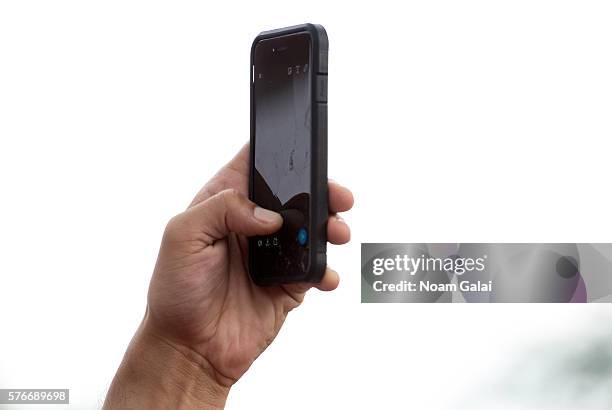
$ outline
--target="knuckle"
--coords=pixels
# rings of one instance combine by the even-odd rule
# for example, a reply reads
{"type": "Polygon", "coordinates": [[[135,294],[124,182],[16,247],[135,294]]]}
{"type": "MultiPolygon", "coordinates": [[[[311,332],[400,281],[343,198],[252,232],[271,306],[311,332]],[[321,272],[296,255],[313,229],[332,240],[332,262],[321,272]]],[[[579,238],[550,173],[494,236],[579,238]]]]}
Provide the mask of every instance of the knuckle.
{"type": "Polygon", "coordinates": [[[226,197],[231,198],[236,198],[240,197],[241,194],[240,193],[236,188],[229,188],[223,191],[226,197]]]}
{"type": "Polygon", "coordinates": [[[223,191],[222,191],[221,195],[223,199],[223,200],[227,206],[238,203],[242,198],[242,194],[236,189],[234,188],[230,188],[223,191]]]}

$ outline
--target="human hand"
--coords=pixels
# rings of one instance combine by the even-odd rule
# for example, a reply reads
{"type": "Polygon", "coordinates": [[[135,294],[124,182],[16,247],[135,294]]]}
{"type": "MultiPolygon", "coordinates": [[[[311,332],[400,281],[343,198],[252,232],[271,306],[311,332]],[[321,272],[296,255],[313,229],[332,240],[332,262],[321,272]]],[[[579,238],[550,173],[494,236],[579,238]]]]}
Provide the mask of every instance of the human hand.
{"type": "MultiPolygon", "coordinates": [[[[249,149],[248,144],[202,188],[186,211],[173,218],[167,225],[149,290],[147,312],[139,330],[132,343],[134,350],[146,357],[147,344],[157,345],[160,356],[168,355],[179,361],[180,375],[188,374],[191,378],[192,396],[200,396],[204,387],[204,397],[212,406],[221,406],[229,389],[276,337],[289,311],[300,305],[307,291],[313,286],[326,292],[338,286],[339,278],[336,272],[328,268],[319,284],[302,283],[263,287],[253,284],[247,272],[247,236],[273,234],[283,223],[279,214],[260,208],[248,200],[249,149]]],[[[352,192],[333,182],[329,182],[329,199],[330,215],[327,227],[327,234],[330,244],[344,244],[350,240],[350,229],[336,213],[349,210],[353,204],[352,192]]]]}

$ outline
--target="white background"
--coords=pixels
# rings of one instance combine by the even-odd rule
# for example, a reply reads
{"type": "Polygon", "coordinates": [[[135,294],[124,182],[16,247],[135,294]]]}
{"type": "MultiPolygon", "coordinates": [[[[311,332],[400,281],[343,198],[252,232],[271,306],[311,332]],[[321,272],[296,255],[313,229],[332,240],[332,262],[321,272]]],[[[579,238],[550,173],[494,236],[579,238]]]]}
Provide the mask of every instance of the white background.
{"type": "MultiPolygon", "coordinates": [[[[340,288],[331,294],[311,293],[301,308],[293,312],[277,339],[229,394],[229,409],[392,408],[429,409],[472,408],[490,392],[488,386],[527,349],[574,340],[581,343],[590,332],[610,326],[609,306],[521,305],[360,305],[360,242],[612,242],[610,147],[612,98],[612,8],[605,1],[457,1],[377,2],[284,1],[229,2],[85,1],[9,1],[0,3],[0,388],[71,388],[71,408],[99,408],[125,348],[144,313],[146,292],[165,222],[185,207],[203,183],[247,141],[249,129],[249,49],[258,31],[306,22],[323,23],[329,33],[329,175],[355,191],[356,207],[345,217],[354,229],[351,245],[329,247],[329,263],[343,275],[340,288]]],[[[513,409],[527,407],[511,397],[506,405],[513,409]]]]}

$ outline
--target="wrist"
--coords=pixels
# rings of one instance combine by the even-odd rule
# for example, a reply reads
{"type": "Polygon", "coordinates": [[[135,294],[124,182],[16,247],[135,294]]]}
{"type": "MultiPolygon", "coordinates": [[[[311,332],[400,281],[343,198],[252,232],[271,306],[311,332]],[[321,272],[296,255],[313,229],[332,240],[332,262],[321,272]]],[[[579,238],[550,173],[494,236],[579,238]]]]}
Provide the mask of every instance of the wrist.
{"type": "Polygon", "coordinates": [[[130,344],[107,396],[105,408],[122,408],[126,407],[145,408],[189,408],[220,409],[224,407],[230,387],[219,382],[212,367],[205,358],[189,349],[157,334],[148,323],[148,315],[146,315],[130,344]],[[109,401],[112,397],[121,399],[119,401],[109,401]],[[118,405],[113,407],[112,402],[118,405]]]}

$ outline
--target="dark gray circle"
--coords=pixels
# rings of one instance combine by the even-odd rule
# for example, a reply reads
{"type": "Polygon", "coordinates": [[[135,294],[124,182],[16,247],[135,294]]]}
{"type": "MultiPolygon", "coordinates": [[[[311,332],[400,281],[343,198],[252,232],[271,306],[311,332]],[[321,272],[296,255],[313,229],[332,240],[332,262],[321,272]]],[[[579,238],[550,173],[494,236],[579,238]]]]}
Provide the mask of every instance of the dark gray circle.
{"type": "Polygon", "coordinates": [[[558,275],[564,278],[568,279],[574,277],[578,272],[578,265],[575,259],[569,256],[565,256],[558,259],[556,265],[556,271],[558,275]]]}

